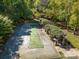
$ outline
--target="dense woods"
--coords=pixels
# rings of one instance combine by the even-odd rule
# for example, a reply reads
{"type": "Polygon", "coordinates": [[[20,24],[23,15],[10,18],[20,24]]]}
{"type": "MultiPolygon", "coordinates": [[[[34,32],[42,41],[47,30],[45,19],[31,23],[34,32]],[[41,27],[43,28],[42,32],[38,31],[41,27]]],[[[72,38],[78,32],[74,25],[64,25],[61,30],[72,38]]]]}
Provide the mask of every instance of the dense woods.
{"type": "Polygon", "coordinates": [[[28,21],[26,20],[37,18],[37,19],[42,18],[48,19],[50,21],[47,21],[44,25],[47,23],[51,23],[50,22],[54,23],[54,24],[59,26],[59,25],[63,26],[67,29],[73,30],[73,32],[78,31],[79,29],[79,0],[0,0],[0,43],[1,43],[3,39],[1,38],[5,37],[6,34],[13,32],[13,27],[17,26],[15,24],[19,22],[26,21],[24,20],[28,21]]]}
{"type": "Polygon", "coordinates": [[[33,17],[31,16],[40,17],[44,17],[52,20],[53,21],[61,21],[65,22],[65,26],[66,25],[72,29],[76,29],[79,25],[78,23],[79,21],[78,19],[79,15],[79,1],[77,0],[70,0],[72,1],[66,0],[61,1],[63,0],[51,0],[53,1],[49,0],[21,0],[23,1],[19,0],[12,0],[14,1],[10,0],[6,1],[8,0],[1,0],[0,3],[0,12],[5,15],[7,15],[12,18],[15,19],[19,19],[21,17],[33,17]]]}
{"type": "Polygon", "coordinates": [[[73,1],[67,0],[62,0],[64,1],[60,0],[51,0],[53,1],[49,0],[48,1],[46,5],[44,5],[40,3],[42,5],[40,7],[41,9],[38,8],[39,11],[38,11],[41,15],[42,16],[56,22],[61,21],[59,22],[64,22],[64,24],[62,24],[70,28],[71,29],[75,30],[76,29],[79,27],[79,20],[78,19],[79,15],[78,11],[79,13],[79,1],[77,0],[71,0],[73,1]]]}

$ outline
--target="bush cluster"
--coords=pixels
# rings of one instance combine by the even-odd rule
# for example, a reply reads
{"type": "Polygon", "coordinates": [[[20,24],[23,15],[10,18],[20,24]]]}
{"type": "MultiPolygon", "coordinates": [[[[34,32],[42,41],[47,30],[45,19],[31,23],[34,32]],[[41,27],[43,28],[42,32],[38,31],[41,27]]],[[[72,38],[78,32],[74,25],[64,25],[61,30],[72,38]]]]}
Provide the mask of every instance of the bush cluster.
{"type": "Polygon", "coordinates": [[[58,27],[54,25],[48,24],[46,26],[45,24],[45,28],[44,26],[46,32],[50,35],[51,38],[55,38],[60,39],[65,36],[64,35],[64,34],[62,30],[58,27]]]}
{"type": "Polygon", "coordinates": [[[39,18],[40,22],[41,25],[46,26],[44,25],[48,24],[52,23],[48,20],[44,18],[39,18]]]}
{"type": "Polygon", "coordinates": [[[40,18],[40,24],[42,24],[43,25],[45,30],[47,33],[48,34],[49,34],[51,38],[55,38],[60,39],[64,37],[64,33],[63,33],[62,29],[61,29],[58,27],[52,24],[49,20],[42,18],[40,18]]]}

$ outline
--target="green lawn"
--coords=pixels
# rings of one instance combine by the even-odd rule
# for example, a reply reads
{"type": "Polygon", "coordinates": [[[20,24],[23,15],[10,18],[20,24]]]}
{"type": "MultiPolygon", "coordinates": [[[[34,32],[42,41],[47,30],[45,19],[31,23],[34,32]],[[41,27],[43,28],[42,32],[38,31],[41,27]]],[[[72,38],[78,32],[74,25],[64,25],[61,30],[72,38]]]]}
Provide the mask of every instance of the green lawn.
{"type": "Polygon", "coordinates": [[[67,36],[66,37],[71,44],[76,48],[79,48],[79,37],[76,36],[69,32],[67,32],[67,36]]]}
{"type": "Polygon", "coordinates": [[[41,41],[39,36],[37,32],[37,29],[36,28],[32,28],[31,31],[30,41],[29,48],[43,48],[44,47],[42,41],[41,41]]]}

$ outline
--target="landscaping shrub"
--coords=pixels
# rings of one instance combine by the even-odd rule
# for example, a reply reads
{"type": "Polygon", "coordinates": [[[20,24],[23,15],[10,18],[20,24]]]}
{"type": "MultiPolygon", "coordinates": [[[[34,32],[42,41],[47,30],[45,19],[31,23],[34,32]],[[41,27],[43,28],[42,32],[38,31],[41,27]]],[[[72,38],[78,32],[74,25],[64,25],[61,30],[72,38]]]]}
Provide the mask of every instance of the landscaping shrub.
{"type": "Polygon", "coordinates": [[[50,24],[50,21],[44,18],[41,18],[39,19],[41,24],[44,26],[47,24],[50,24]]]}
{"type": "Polygon", "coordinates": [[[58,27],[50,24],[46,24],[48,25],[44,25],[46,26],[44,27],[46,32],[51,36],[52,39],[54,37],[59,39],[63,37],[64,35],[63,31],[58,27]]]}
{"type": "Polygon", "coordinates": [[[44,26],[45,30],[47,33],[48,34],[49,34],[51,38],[55,38],[54,37],[58,39],[62,39],[64,36],[64,34],[62,30],[58,27],[52,24],[49,20],[42,18],[39,19],[40,23],[40,24],[44,26]]]}
{"type": "Polygon", "coordinates": [[[48,34],[50,34],[51,27],[50,24],[48,24],[44,26],[45,30],[47,33],[48,34]]]}

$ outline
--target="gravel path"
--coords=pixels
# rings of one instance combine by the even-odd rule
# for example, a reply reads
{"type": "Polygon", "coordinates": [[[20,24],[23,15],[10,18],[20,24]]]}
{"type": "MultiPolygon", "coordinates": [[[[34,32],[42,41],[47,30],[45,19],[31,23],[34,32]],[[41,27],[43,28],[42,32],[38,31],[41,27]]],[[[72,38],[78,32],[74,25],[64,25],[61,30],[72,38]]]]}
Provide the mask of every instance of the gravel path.
{"type": "Polygon", "coordinates": [[[30,49],[28,48],[30,40],[30,29],[32,28],[29,26],[33,24],[29,23],[25,23],[25,24],[17,26],[16,29],[15,33],[8,41],[5,46],[5,50],[3,54],[2,53],[2,58],[0,59],[51,59],[59,56],[58,55],[58,54],[54,47],[53,43],[50,41],[48,36],[45,32],[44,30],[36,28],[38,29],[38,34],[40,35],[40,39],[41,39],[44,45],[44,48],[30,49]],[[15,58],[16,57],[18,58],[15,58]]]}

